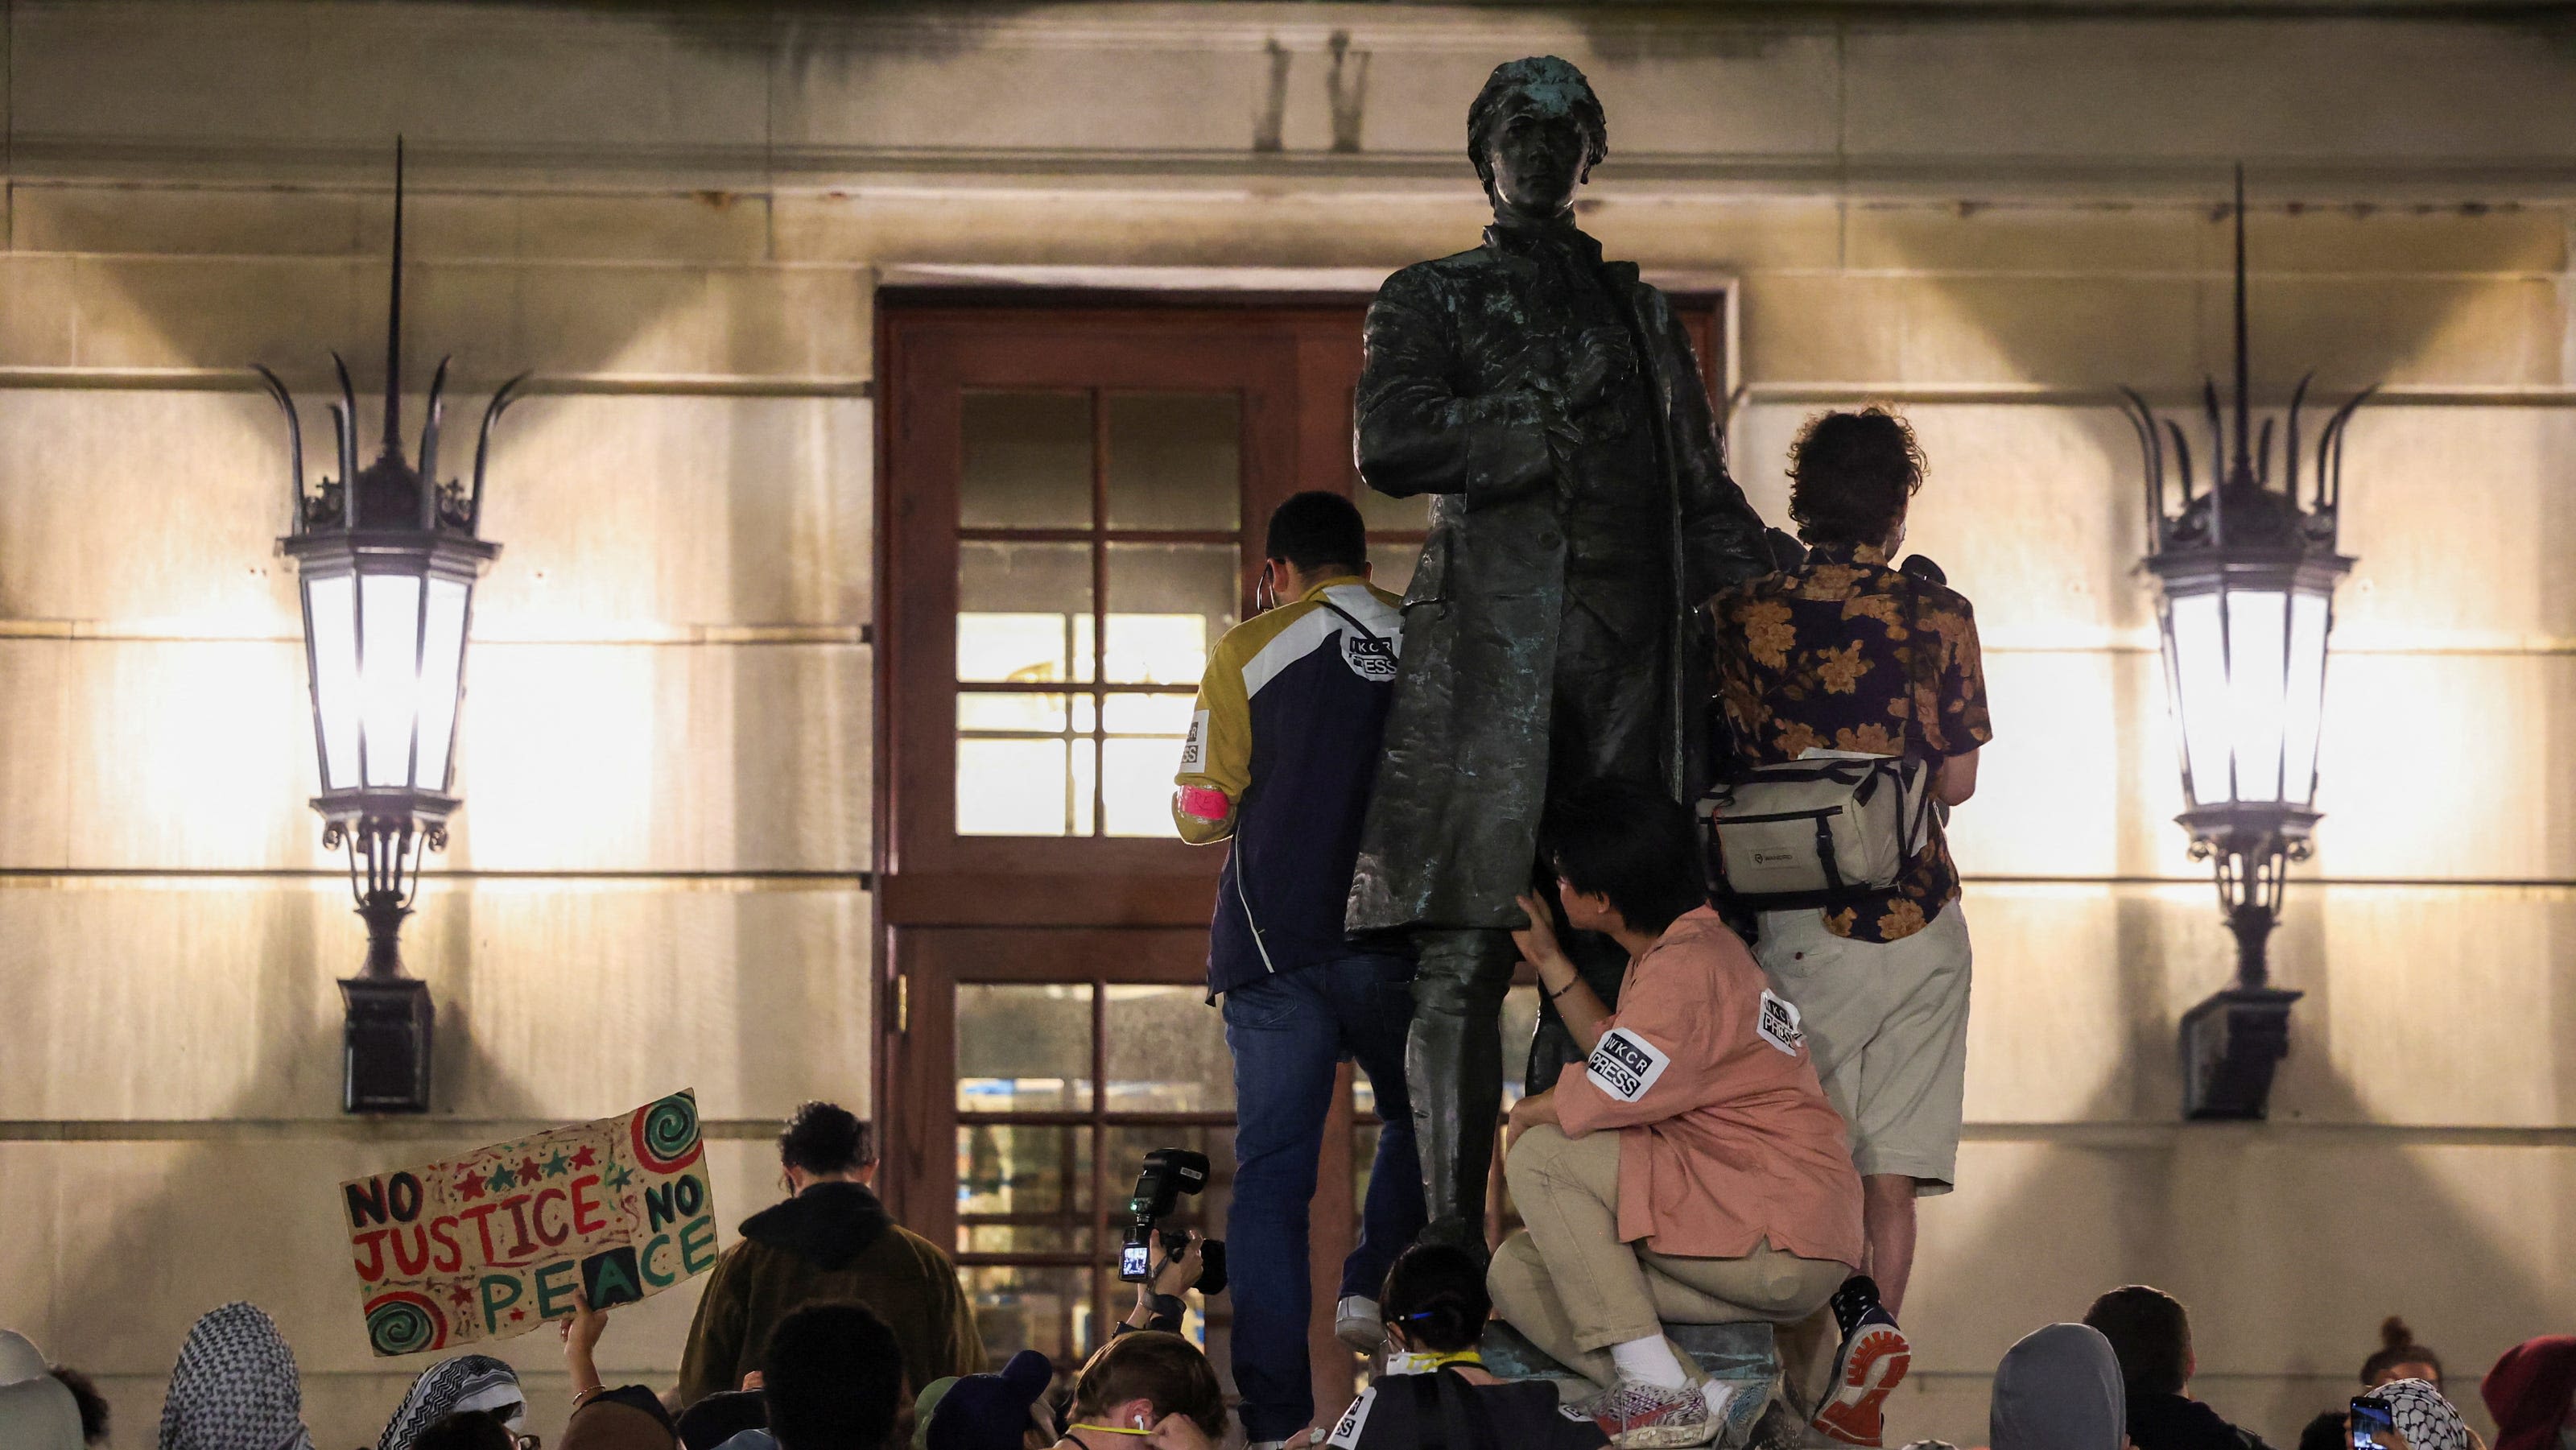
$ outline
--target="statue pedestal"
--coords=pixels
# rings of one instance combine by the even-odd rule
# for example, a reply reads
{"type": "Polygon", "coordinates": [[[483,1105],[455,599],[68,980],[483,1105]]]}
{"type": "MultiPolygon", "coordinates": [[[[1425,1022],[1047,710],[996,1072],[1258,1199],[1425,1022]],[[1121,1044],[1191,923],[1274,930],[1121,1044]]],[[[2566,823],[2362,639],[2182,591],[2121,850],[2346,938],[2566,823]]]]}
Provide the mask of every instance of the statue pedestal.
{"type": "MultiPolygon", "coordinates": [[[[1669,1324],[1664,1330],[1711,1379],[1734,1386],[1736,1393],[1727,1405],[1726,1424],[1715,1443],[1721,1450],[1736,1450],[1750,1443],[1753,1430],[1777,1392],[1780,1369],[1773,1325],[1762,1322],[1697,1325],[1669,1324]]],[[[1558,1382],[1561,1398],[1577,1398],[1594,1392],[1590,1382],[1545,1354],[1511,1326],[1497,1319],[1488,1325],[1479,1347],[1486,1370],[1505,1380],[1541,1379],[1558,1382]]]]}

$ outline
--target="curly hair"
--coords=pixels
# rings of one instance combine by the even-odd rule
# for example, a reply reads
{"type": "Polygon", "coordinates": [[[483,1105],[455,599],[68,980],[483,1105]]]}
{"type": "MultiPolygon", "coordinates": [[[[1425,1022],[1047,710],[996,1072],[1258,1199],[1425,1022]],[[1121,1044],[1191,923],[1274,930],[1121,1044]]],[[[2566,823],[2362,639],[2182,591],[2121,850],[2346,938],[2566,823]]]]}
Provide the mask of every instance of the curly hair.
{"type": "Polygon", "coordinates": [[[1926,459],[1908,423],[1882,407],[1871,406],[1856,412],[1828,412],[1811,417],[1791,447],[1788,473],[1792,483],[1789,510],[1801,539],[1809,543],[1879,544],[1891,534],[1925,479],[1926,459]]]}
{"type": "Polygon", "coordinates": [[[809,1173],[829,1174],[859,1170],[879,1161],[870,1124],[835,1104],[811,1100],[798,1106],[779,1138],[782,1165],[809,1173]]]}
{"type": "Polygon", "coordinates": [[[1579,68],[1555,56],[1538,56],[1509,61],[1497,66],[1471,105],[1467,125],[1469,155],[1490,197],[1494,187],[1488,152],[1492,130],[1508,117],[1512,101],[1525,102],[1546,116],[1568,116],[1586,133],[1585,167],[1598,166],[1607,156],[1606,116],[1598,98],[1579,68]]]}

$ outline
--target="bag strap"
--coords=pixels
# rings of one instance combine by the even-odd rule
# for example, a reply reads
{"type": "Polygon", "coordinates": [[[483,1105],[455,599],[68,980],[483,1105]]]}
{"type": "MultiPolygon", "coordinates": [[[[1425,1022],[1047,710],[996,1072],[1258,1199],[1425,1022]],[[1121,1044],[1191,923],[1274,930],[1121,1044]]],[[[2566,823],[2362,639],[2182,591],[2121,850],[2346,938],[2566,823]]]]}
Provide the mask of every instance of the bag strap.
{"type": "Polygon", "coordinates": [[[1317,602],[1343,619],[1350,627],[1369,640],[1383,643],[1384,637],[1372,631],[1349,612],[1326,598],[1319,598],[1317,602]]]}

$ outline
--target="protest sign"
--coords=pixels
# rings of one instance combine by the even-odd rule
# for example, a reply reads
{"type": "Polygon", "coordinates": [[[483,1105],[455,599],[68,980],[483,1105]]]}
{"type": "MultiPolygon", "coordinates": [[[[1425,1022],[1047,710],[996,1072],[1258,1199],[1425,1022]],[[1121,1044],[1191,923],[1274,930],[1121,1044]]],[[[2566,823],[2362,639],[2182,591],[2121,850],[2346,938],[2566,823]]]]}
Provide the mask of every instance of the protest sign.
{"type": "Polygon", "coordinates": [[[453,1349],[479,1340],[511,1337],[573,1313],[576,1290],[601,1309],[642,1299],[710,1268],[716,1260],[716,1225],[693,1091],[684,1091],[625,1114],[488,1147],[458,1159],[347,1182],[341,1189],[369,1341],[378,1356],[453,1349]]]}

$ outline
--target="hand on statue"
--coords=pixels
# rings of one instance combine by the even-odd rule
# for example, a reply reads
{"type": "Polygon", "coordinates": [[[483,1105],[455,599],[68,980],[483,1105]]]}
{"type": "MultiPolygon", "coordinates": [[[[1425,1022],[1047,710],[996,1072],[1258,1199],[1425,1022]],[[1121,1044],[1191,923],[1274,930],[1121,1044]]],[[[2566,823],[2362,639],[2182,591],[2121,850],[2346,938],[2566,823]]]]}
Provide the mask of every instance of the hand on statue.
{"type": "Polygon", "coordinates": [[[1549,966],[1562,964],[1569,972],[1572,968],[1553,932],[1553,916],[1549,906],[1539,894],[1533,891],[1521,893],[1515,900],[1528,917],[1530,926],[1512,931],[1512,938],[1523,959],[1540,971],[1543,979],[1549,966]]]}

